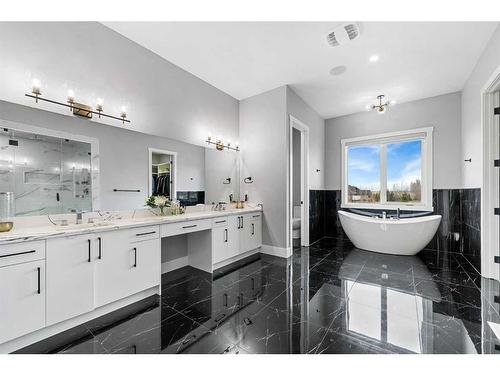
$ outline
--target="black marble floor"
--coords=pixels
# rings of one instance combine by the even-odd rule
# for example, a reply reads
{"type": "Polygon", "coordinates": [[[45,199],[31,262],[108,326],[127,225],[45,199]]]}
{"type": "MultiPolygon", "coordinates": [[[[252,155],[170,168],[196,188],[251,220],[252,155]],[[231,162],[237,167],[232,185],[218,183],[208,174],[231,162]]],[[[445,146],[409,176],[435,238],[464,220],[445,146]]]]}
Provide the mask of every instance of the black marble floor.
{"type": "Polygon", "coordinates": [[[500,294],[499,282],[481,278],[478,272],[460,253],[443,254],[434,250],[424,250],[414,257],[385,255],[359,250],[344,238],[325,238],[313,246],[294,250],[293,257],[286,259],[263,255],[231,269],[222,270],[212,275],[188,267],[163,275],[161,297],[156,296],[23,349],[21,353],[318,353],[499,353],[500,324],[499,304],[494,302],[494,296],[500,294]]]}

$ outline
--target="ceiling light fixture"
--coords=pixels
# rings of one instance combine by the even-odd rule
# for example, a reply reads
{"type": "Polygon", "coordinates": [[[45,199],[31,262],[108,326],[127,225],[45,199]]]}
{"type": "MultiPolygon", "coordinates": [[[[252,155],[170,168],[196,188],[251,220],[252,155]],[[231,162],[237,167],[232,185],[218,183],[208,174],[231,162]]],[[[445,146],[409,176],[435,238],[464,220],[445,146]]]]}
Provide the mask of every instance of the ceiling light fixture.
{"type": "Polygon", "coordinates": [[[75,94],[73,90],[68,90],[67,97],[67,102],[65,103],[41,97],[42,96],[41,83],[36,77],[32,82],[32,92],[24,95],[34,99],[37,104],[39,100],[69,108],[74,115],[86,118],[91,119],[93,114],[97,114],[100,119],[102,116],[121,121],[123,124],[131,122],[127,119],[126,108],[122,107],[121,113],[119,117],[103,113],[102,99],[98,99],[95,111],[91,106],[84,104],[75,102],[75,94]]]}
{"type": "Polygon", "coordinates": [[[208,135],[206,142],[206,143],[210,144],[215,145],[215,148],[220,151],[224,150],[225,148],[229,150],[240,151],[238,144],[237,142],[235,146],[231,146],[231,141],[229,138],[225,144],[224,143],[221,136],[217,136],[215,141],[212,139],[211,135],[208,135]]]}
{"type": "Polygon", "coordinates": [[[379,60],[379,56],[377,55],[372,55],[369,59],[369,61],[373,63],[373,62],[377,62],[379,60]]]}
{"type": "Polygon", "coordinates": [[[378,104],[373,105],[369,105],[368,104],[367,109],[371,110],[375,110],[378,114],[383,114],[386,112],[389,105],[392,105],[396,102],[392,101],[388,101],[382,102],[386,95],[382,95],[382,94],[377,96],[378,102],[379,100],[378,104]]]}
{"type": "Polygon", "coordinates": [[[337,76],[343,74],[347,69],[348,68],[344,65],[338,65],[340,66],[336,66],[330,70],[330,75],[335,76],[337,76]]]}

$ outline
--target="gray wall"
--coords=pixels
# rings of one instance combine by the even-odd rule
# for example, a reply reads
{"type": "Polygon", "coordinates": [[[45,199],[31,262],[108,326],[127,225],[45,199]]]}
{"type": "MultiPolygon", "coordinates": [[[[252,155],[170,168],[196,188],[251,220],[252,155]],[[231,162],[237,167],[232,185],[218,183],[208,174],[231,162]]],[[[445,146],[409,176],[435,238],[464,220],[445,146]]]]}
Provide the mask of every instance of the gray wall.
{"type": "Polygon", "coordinates": [[[481,118],[482,114],[481,103],[481,91],[489,78],[500,66],[500,27],[497,27],[489,42],[466,83],[462,92],[462,126],[461,130],[462,138],[462,159],[472,159],[472,163],[462,163],[462,186],[466,188],[482,187],[482,137],[481,118]]]}
{"type": "Polygon", "coordinates": [[[311,189],[324,189],[324,157],[325,121],[310,107],[287,86],[283,86],[250,98],[245,99],[240,102],[240,136],[242,147],[241,179],[251,175],[254,179],[254,184],[241,184],[241,194],[248,193],[252,202],[263,203],[264,207],[263,236],[263,244],[281,248],[290,247],[287,223],[287,202],[289,191],[289,166],[288,162],[289,150],[289,115],[293,116],[308,126],[310,130],[309,149],[309,176],[311,189]]]}
{"type": "Polygon", "coordinates": [[[287,112],[309,127],[309,179],[310,189],[315,190],[325,189],[325,120],[320,116],[289,87],[287,85],[287,112]]]}
{"type": "Polygon", "coordinates": [[[461,150],[461,93],[453,93],[411,102],[399,104],[390,108],[384,115],[378,115],[373,112],[364,112],[326,120],[326,188],[330,190],[341,190],[341,139],[396,131],[433,126],[434,130],[433,141],[434,152],[433,159],[433,184],[435,189],[445,189],[460,188],[462,184],[461,175],[463,160],[461,150]]]}
{"type": "Polygon", "coordinates": [[[248,193],[251,202],[262,203],[264,208],[263,221],[263,245],[286,248],[286,215],[288,147],[285,128],[286,120],[286,85],[278,88],[253,97],[245,99],[240,102],[240,137],[241,143],[241,180],[250,175],[254,180],[254,184],[241,184],[241,194],[248,193]]]}
{"type": "MultiPolygon", "coordinates": [[[[47,98],[65,101],[68,89],[74,89],[77,100],[94,106],[98,97],[103,98],[105,112],[119,114],[122,105],[126,105],[131,124],[126,127],[140,132],[162,136],[202,146],[209,132],[234,140],[238,140],[238,101],[230,96],[139,45],[97,22],[0,22],[0,76],[2,80],[0,87],[0,99],[37,108],[45,109],[69,116],[69,109],[46,103],[35,104],[34,100],[25,97],[24,93],[30,91],[32,78],[39,78],[43,84],[42,93],[47,98]]],[[[102,119],[103,123],[122,128],[121,122],[102,119]]]]}
{"type": "Polygon", "coordinates": [[[204,148],[162,137],[143,134],[124,129],[104,125],[76,118],[70,118],[66,116],[2,101],[0,101],[0,118],[6,120],[95,138],[99,139],[100,161],[100,178],[101,210],[122,210],[139,208],[143,207],[148,193],[148,180],[150,176],[148,147],[170,150],[178,152],[177,190],[204,190],[204,148]],[[111,191],[115,188],[128,189],[140,189],[141,193],[118,193],[111,191]]]}

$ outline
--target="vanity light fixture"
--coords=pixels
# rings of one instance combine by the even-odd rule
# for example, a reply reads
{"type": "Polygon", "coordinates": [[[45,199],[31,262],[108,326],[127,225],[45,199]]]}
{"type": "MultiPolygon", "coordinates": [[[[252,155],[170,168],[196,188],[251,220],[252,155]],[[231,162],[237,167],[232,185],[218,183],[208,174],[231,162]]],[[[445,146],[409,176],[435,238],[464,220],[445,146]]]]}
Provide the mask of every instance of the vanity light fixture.
{"type": "Polygon", "coordinates": [[[381,94],[377,96],[378,102],[379,100],[378,104],[372,105],[368,105],[367,108],[369,110],[374,110],[379,114],[384,114],[387,110],[388,106],[396,103],[393,101],[386,101],[382,102],[385,97],[386,96],[381,94]]]}
{"type": "Polygon", "coordinates": [[[102,116],[121,121],[123,124],[131,122],[127,119],[126,108],[122,107],[121,113],[119,117],[103,113],[102,99],[98,99],[95,111],[91,106],[81,103],[75,102],[75,94],[73,90],[69,90],[67,94],[67,102],[65,103],[45,98],[42,97],[41,84],[38,79],[33,79],[32,84],[32,92],[24,95],[34,99],[37,104],[39,100],[69,108],[74,115],[91,119],[93,114],[97,114],[100,119],[102,116]]]}
{"type": "Polygon", "coordinates": [[[206,140],[206,143],[210,144],[215,145],[215,148],[220,151],[224,150],[225,148],[229,150],[240,151],[240,149],[237,143],[233,146],[232,147],[231,142],[229,139],[225,144],[222,140],[222,136],[218,136],[215,140],[209,135],[206,140]]]}

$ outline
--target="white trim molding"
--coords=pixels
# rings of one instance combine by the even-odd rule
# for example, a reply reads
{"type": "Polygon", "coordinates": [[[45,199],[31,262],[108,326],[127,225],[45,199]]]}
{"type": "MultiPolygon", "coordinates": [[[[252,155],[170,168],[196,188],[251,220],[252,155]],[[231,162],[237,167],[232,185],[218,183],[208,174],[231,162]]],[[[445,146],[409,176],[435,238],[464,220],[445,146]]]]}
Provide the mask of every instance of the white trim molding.
{"type": "Polygon", "coordinates": [[[301,213],[301,246],[309,246],[309,192],[310,188],[309,177],[309,145],[310,131],[308,126],[293,116],[289,114],[289,127],[288,158],[287,201],[286,223],[287,227],[287,247],[293,246],[293,231],[292,227],[293,221],[292,219],[293,215],[293,129],[299,130],[301,137],[301,213]]]}
{"type": "Polygon", "coordinates": [[[395,209],[400,208],[405,210],[420,211],[433,211],[432,199],[433,179],[433,127],[426,127],[402,131],[372,135],[346,139],[341,140],[342,157],[341,164],[341,179],[342,183],[341,208],[377,209],[395,209]],[[387,186],[387,144],[411,140],[422,140],[421,183],[421,202],[416,203],[404,202],[388,202],[386,196],[387,186]],[[348,151],[350,146],[363,146],[380,145],[380,203],[368,203],[364,202],[356,203],[348,202],[348,151]]]}
{"type": "Polygon", "coordinates": [[[188,256],[184,256],[184,257],[177,258],[170,261],[164,262],[161,265],[161,274],[166,273],[189,265],[188,256]]]}
{"type": "Polygon", "coordinates": [[[290,257],[292,254],[292,248],[290,247],[285,247],[287,248],[267,245],[262,245],[260,251],[261,253],[275,256],[279,257],[286,258],[290,257]]]}
{"type": "Polygon", "coordinates": [[[483,177],[481,191],[481,276],[488,278],[492,278],[500,281],[500,272],[498,264],[494,263],[494,256],[500,255],[500,248],[499,217],[494,214],[494,208],[500,206],[499,196],[500,192],[498,168],[494,167],[494,160],[498,158],[498,151],[500,147],[499,141],[498,116],[494,116],[494,108],[500,105],[500,65],[491,76],[483,87],[480,93],[481,97],[481,108],[482,148],[483,152],[482,173],[483,177]]]}

